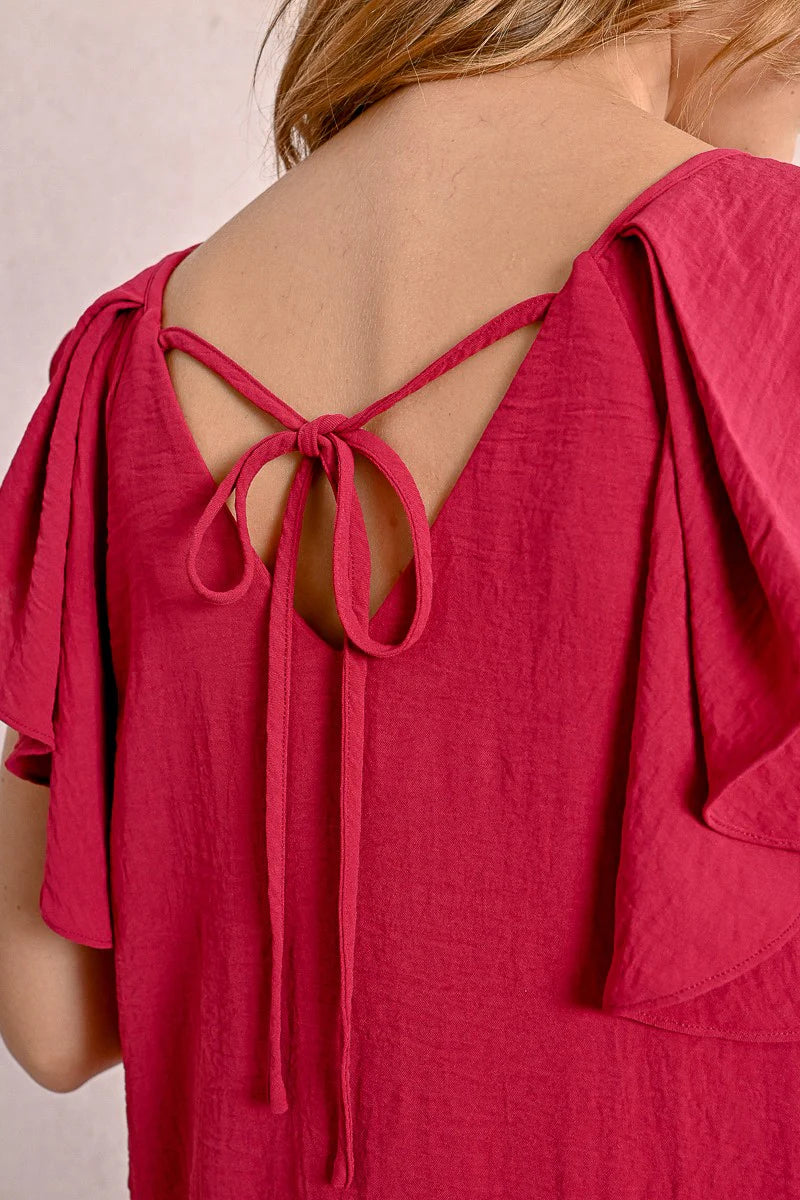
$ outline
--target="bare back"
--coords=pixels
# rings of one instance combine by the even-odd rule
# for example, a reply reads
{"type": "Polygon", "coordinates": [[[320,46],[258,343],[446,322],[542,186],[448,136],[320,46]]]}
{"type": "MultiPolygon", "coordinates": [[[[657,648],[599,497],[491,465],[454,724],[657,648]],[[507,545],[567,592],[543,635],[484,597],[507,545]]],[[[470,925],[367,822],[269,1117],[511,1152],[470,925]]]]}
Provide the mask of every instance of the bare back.
{"type": "MultiPolygon", "coordinates": [[[[431,82],[396,93],[367,111],[232,218],[175,268],[164,293],[163,325],[184,325],[220,348],[308,420],[324,412],[353,413],[397,387],[490,316],[533,294],[561,289],[576,257],[646,186],[710,145],[636,109],[610,101],[599,110],[554,103],[550,92],[545,120],[543,82],[512,70],[479,79],[431,82]]],[[[452,488],[540,327],[537,321],[490,345],[368,423],[404,460],[418,485],[431,523],[452,488]]],[[[247,446],[282,427],[190,355],[173,348],[166,361],[186,422],[213,476],[219,481],[247,446]]],[[[301,536],[294,603],[297,611],[323,638],[338,646],[343,636],[330,581],[334,499],[322,471],[312,486],[301,536]]],[[[376,611],[411,558],[411,539],[399,501],[374,466],[357,455],[356,479],[372,551],[371,613],[376,611]]],[[[252,545],[271,568],[288,489],[301,456],[292,452],[269,464],[254,481],[247,501],[252,545]]]]}

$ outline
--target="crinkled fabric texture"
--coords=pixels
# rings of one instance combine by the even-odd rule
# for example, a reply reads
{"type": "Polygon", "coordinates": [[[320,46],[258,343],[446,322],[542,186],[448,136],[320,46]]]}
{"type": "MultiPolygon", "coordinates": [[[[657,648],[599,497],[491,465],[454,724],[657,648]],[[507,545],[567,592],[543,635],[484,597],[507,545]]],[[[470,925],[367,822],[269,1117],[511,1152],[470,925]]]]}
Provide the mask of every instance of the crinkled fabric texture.
{"type": "MultiPolygon", "coordinates": [[[[800,173],[795,166],[730,150],[693,158],[642,193],[577,261],[432,530],[433,607],[422,637],[401,656],[368,661],[351,1049],[354,1197],[372,1200],[795,1200],[800,1190],[800,294],[795,252],[800,228],[800,173]]],[[[173,394],[159,337],[162,282],[180,251],[97,299],[54,352],[48,385],[0,487],[0,717],[23,734],[6,765],[19,776],[51,785],[41,916],[58,934],[115,953],[134,1200],[317,1200],[343,1194],[329,1182],[337,1128],[339,961],[337,954],[339,700],[341,655],[296,619],[292,652],[285,892],[283,1050],[289,1109],[274,1114],[266,1102],[270,934],[264,837],[265,671],[270,591],[265,571],[237,604],[209,605],[186,577],[187,541],[214,487],[173,394]]],[[[234,579],[242,568],[233,514],[222,511],[204,539],[203,578],[234,579]]],[[[376,637],[399,637],[415,602],[414,572],[409,568],[371,623],[376,637]]]]}

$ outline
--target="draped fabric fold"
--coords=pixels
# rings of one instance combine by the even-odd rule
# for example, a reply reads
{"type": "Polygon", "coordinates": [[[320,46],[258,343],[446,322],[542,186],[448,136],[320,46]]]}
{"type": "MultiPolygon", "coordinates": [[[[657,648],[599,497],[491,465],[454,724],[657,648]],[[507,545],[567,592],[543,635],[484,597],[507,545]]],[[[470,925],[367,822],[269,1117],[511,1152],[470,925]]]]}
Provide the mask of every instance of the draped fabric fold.
{"type": "MultiPolygon", "coordinates": [[[[793,308],[787,308],[782,327],[769,329],[775,356],[765,353],[764,338],[743,338],[729,356],[718,349],[730,341],[730,313],[751,334],[765,315],[748,277],[729,279],[724,258],[716,271],[703,249],[703,268],[716,292],[723,277],[729,284],[724,308],[702,300],[702,281],[688,245],[662,240],[643,215],[625,235],[632,262],[653,291],[654,377],[663,381],[663,441],[655,485],[633,734],[616,890],[614,948],[602,1001],[606,1011],[679,1032],[751,1041],[800,1040],[800,522],[800,345],[793,308]]],[[[792,283],[775,279],[776,295],[792,283]]],[[[769,306],[770,320],[779,319],[779,306],[769,306]]]]}
{"type": "Polygon", "coordinates": [[[96,298],[59,342],[50,360],[47,388],[31,416],[0,487],[0,718],[20,734],[4,765],[14,774],[49,787],[45,861],[38,905],[44,921],[60,935],[89,946],[111,949],[115,940],[110,888],[109,831],[113,788],[114,740],[117,700],[104,598],[107,476],[105,441],[106,420],[133,326],[132,318],[143,303],[149,268],[96,298]]]}

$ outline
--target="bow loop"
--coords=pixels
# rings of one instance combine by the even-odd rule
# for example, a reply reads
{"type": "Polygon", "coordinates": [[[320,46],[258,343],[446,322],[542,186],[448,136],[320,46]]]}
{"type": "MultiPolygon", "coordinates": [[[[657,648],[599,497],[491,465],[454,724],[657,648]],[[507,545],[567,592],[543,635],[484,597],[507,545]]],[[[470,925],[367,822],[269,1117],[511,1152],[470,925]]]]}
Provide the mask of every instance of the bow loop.
{"type": "Polygon", "coordinates": [[[361,427],[350,427],[336,443],[338,472],[336,516],[334,526],[333,578],[337,610],[348,639],[362,651],[373,657],[391,657],[404,651],[422,635],[428,619],[432,602],[432,560],[430,528],[423,501],[413,477],[400,456],[381,438],[361,427]],[[384,477],[402,503],[411,533],[416,577],[416,600],[414,612],[404,636],[398,643],[383,642],[373,637],[369,629],[368,595],[371,570],[371,557],[359,499],[354,480],[354,450],[363,454],[384,477]]]}
{"type": "Polygon", "coordinates": [[[216,487],[193,530],[187,553],[187,572],[194,587],[201,595],[220,604],[235,602],[245,594],[251,585],[258,557],[250,537],[246,511],[247,494],[252,480],[265,464],[293,447],[294,434],[286,429],[266,436],[244,452],[216,487]],[[211,588],[202,581],[197,570],[197,560],[204,537],[212,522],[234,491],[235,495],[236,531],[242,558],[242,575],[236,584],[228,588],[218,589],[211,588]]]}

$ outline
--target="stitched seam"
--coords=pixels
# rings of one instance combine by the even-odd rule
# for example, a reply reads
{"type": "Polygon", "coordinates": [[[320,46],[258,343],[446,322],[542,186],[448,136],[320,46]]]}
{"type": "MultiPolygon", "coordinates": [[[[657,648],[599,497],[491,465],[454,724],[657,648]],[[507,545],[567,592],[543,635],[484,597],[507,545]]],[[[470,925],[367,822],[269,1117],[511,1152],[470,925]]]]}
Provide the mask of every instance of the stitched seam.
{"type": "MultiPolygon", "coordinates": [[[[781,1037],[781,1034],[800,1033],[800,1026],[796,1025],[789,1026],[786,1030],[749,1030],[738,1033],[724,1029],[719,1025],[691,1025],[684,1021],[671,1021],[665,1017],[663,1028],[674,1028],[674,1030],[689,1030],[695,1033],[721,1033],[725,1037],[733,1038],[738,1042],[752,1042],[761,1034],[770,1037],[781,1037]]],[[[638,1015],[632,1013],[619,1015],[630,1015],[631,1020],[645,1019],[646,1009],[641,1009],[638,1015]]]]}
{"type": "Polygon", "coordinates": [[[23,732],[27,735],[35,738],[45,743],[50,751],[54,750],[52,735],[40,731],[26,721],[15,717],[8,710],[0,709],[0,718],[6,724],[19,732],[23,732]]]}
{"type": "Polygon", "coordinates": [[[800,914],[797,914],[785,929],[749,955],[732,966],[707,976],[700,980],[689,988],[684,988],[672,993],[646,1001],[643,1007],[658,1005],[692,999],[696,991],[705,984],[729,975],[745,967],[752,961],[759,958],[776,943],[780,943],[788,939],[791,934],[800,924],[800,914]]]}
{"type": "Polygon", "coordinates": [[[86,943],[90,942],[94,944],[94,948],[113,949],[113,943],[104,937],[99,937],[92,935],[83,936],[73,931],[68,930],[42,913],[42,918],[51,929],[60,935],[70,939],[74,939],[86,943]]]}
{"type": "Polygon", "coordinates": [[[739,834],[744,838],[759,845],[769,846],[798,850],[798,843],[794,840],[773,838],[766,839],[755,834],[746,828],[724,820],[714,817],[715,827],[721,830],[730,830],[739,834]]]}

